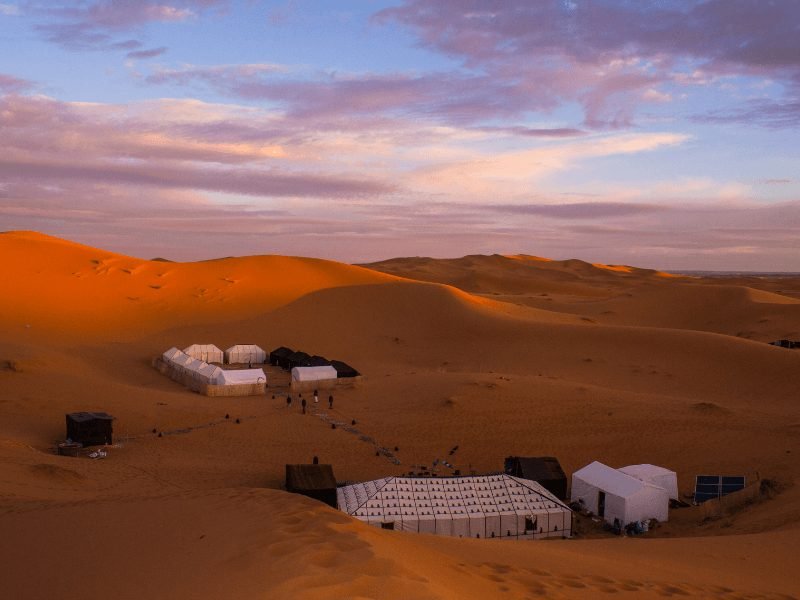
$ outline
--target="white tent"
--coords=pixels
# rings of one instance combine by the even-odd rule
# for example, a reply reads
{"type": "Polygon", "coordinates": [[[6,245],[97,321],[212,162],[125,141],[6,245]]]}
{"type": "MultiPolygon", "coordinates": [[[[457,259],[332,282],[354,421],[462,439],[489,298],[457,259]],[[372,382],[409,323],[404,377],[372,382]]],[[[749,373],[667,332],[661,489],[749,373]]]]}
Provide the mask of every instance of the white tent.
{"type": "Polygon", "coordinates": [[[507,475],[439,478],[415,478],[391,477],[337,488],[337,497],[339,509],[369,524],[384,528],[457,537],[520,539],[537,539],[549,537],[568,537],[571,533],[572,514],[568,507],[536,482],[507,475]]]}
{"type": "Polygon", "coordinates": [[[186,363],[183,367],[187,373],[189,373],[193,379],[197,379],[198,380],[202,379],[200,372],[203,368],[209,365],[203,361],[196,359],[190,357],[190,361],[186,363]]]}
{"type": "Polygon", "coordinates": [[[623,472],[640,480],[657,486],[665,489],[668,493],[671,499],[679,499],[678,492],[677,477],[676,473],[665,468],[649,464],[642,464],[638,465],[632,465],[620,468],[619,471],[623,472]]]}
{"type": "Polygon", "coordinates": [[[207,364],[197,371],[205,383],[214,383],[223,371],[220,367],[213,365],[207,364]]]}
{"type": "Polygon", "coordinates": [[[263,369],[221,370],[217,373],[211,383],[219,385],[259,384],[263,384],[267,382],[266,376],[263,369]]]}
{"type": "Polygon", "coordinates": [[[174,356],[171,361],[176,366],[183,368],[192,361],[196,360],[181,352],[174,356]]]}
{"type": "Polygon", "coordinates": [[[216,346],[212,344],[193,344],[182,351],[192,357],[208,363],[223,363],[223,352],[216,346]]]}
{"type": "Polygon", "coordinates": [[[175,347],[173,347],[163,353],[162,356],[163,360],[170,362],[176,357],[183,354],[180,350],[175,347]]]}
{"type": "Polygon", "coordinates": [[[654,518],[662,522],[668,520],[669,495],[665,489],[643,481],[596,461],[573,473],[572,480],[571,501],[581,501],[586,508],[611,523],[617,518],[623,526],[631,522],[654,518]]]}
{"type": "Polygon", "coordinates": [[[317,381],[335,379],[337,378],[337,370],[332,366],[316,366],[312,367],[295,367],[291,369],[291,376],[293,381],[317,381]]]}
{"type": "Polygon", "coordinates": [[[235,345],[225,350],[224,355],[225,362],[229,364],[251,364],[249,363],[261,364],[266,361],[267,355],[263,349],[256,345],[248,344],[250,345],[235,345]]]}

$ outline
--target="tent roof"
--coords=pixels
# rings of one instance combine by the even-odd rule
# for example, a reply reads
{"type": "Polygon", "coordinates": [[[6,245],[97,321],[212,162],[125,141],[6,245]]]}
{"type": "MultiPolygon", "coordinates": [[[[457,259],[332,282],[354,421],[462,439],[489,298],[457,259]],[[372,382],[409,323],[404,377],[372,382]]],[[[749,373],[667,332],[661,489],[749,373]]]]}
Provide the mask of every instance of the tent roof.
{"type": "Polygon", "coordinates": [[[283,346],[281,346],[271,351],[270,354],[279,356],[284,357],[288,356],[294,353],[293,349],[283,346]]]}
{"type": "Polygon", "coordinates": [[[315,355],[310,357],[309,361],[311,366],[330,366],[331,362],[323,356],[315,355]]]}
{"type": "Polygon", "coordinates": [[[298,381],[307,381],[327,379],[337,379],[337,371],[331,366],[310,366],[308,367],[294,367],[291,371],[292,378],[298,381]]]}
{"type": "Polygon", "coordinates": [[[662,489],[657,486],[644,482],[632,476],[610,467],[602,463],[595,461],[577,471],[573,474],[573,478],[576,477],[588,483],[593,486],[609,492],[621,497],[629,497],[639,492],[643,489],[647,487],[662,489]]]}
{"type": "Polygon", "coordinates": [[[77,412],[66,414],[67,419],[76,422],[85,422],[95,420],[107,420],[109,421],[114,419],[114,417],[104,412],[77,412]]]}
{"type": "Polygon", "coordinates": [[[211,350],[222,352],[216,345],[212,344],[193,344],[182,350],[187,353],[194,349],[201,349],[206,351],[211,350]]]}
{"type": "Polygon", "coordinates": [[[522,477],[536,481],[543,480],[566,479],[566,475],[560,465],[559,461],[554,457],[521,457],[515,456],[506,458],[507,464],[509,461],[516,462],[519,466],[522,477]]]}
{"type": "Polygon", "coordinates": [[[199,372],[203,367],[208,366],[208,363],[198,359],[192,359],[184,365],[185,369],[195,372],[199,372]]]}
{"type": "Polygon", "coordinates": [[[230,347],[225,350],[226,353],[233,351],[257,351],[264,352],[262,348],[257,345],[253,344],[237,344],[230,347]]]}
{"type": "Polygon", "coordinates": [[[175,347],[172,347],[166,351],[162,355],[165,360],[171,360],[177,356],[183,353],[182,351],[175,347]]]}
{"type": "Polygon", "coordinates": [[[336,488],[336,481],[331,464],[286,464],[286,484],[287,490],[323,490],[336,488]]]}
{"type": "Polygon", "coordinates": [[[266,376],[263,370],[259,368],[257,369],[221,370],[224,383],[228,385],[237,384],[241,384],[258,383],[260,378],[261,382],[266,382],[266,376]]]}
{"type": "Polygon", "coordinates": [[[403,503],[403,496],[408,496],[408,506],[403,507],[418,514],[431,515],[433,510],[447,508],[448,513],[466,515],[479,513],[488,514],[511,513],[530,514],[535,511],[552,510],[571,512],[568,507],[542,486],[532,481],[503,474],[499,475],[457,477],[423,478],[390,477],[342,487],[337,490],[339,508],[352,515],[361,516],[372,507],[397,507],[403,503]]]}
{"type": "Polygon", "coordinates": [[[659,466],[648,464],[641,464],[622,467],[618,470],[639,479],[644,479],[667,475],[676,475],[676,473],[668,469],[659,466]]]}
{"type": "Polygon", "coordinates": [[[345,373],[352,372],[359,376],[359,372],[354,368],[349,365],[348,364],[338,360],[330,360],[331,365],[336,369],[337,373],[345,373]]]}

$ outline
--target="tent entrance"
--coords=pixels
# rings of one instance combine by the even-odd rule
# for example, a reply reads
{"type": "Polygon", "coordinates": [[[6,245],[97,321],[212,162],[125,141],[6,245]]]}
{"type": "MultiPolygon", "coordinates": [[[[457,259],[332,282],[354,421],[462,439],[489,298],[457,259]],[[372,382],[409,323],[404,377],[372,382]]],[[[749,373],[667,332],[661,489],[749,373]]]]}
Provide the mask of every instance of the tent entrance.
{"type": "Polygon", "coordinates": [[[381,528],[383,529],[390,530],[394,530],[394,527],[395,523],[393,522],[382,522],[381,524],[381,528]]]}
{"type": "Polygon", "coordinates": [[[598,517],[605,517],[605,509],[606,495],[604,491],[598,491],[598,517]]]}

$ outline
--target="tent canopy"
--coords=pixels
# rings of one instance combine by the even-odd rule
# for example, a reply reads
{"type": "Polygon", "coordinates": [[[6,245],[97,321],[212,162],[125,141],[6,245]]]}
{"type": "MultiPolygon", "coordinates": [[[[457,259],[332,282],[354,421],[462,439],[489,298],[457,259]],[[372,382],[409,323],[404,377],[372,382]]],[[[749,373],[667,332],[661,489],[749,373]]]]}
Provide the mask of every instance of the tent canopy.
{"type": "Polygon", "coordinates": [[[677,474],[673,471],[659,466],[648,464],[641,464],[637,465],[632,465],[620,468],[619,471],[636,478],[644,482],[664,488],[672,499],[679,499],[677,484],[677,474]]]}
{"type": "Polygon", "coordinates": [[[337,490],[338,508],[349,514],[372,525],[408,531],[424,532],[461,537],[501,537],[520,538],[563,537],[571,534],[571,511],[566,505],[537,483],[507,475],[425,478],[390,477],[342,487],[337,490]]]}
{"type": "Polygon", "coordinates": [[[216,378],[212,383],[219,385],[259,384],[266,383],[267,379],[263,369],[259,369],[221,370],[217,373],[216,378]]]}
{"type": "Polygon", "coordinates": [[[333,379],[337,378],[336,370],[331,366],[319,366],[315,367],[294,367],[291,371],[292,380],[297,381],[316,381],[333,379]]]}
{"type": "Polygon", "coordinates": [[[623,498],[631,496],[640,491],[646,484],[642,481],[599,462],[595,461],[577,471],[573,474],[573,478],[577,477],[589,484],[593,486],[616,495],[623,498]]]}
{"type": "Polygon", "coordinates": [[[162,354],[162,358],[166,361],[172,361],[176,357],[183,354],[180,350],[175,347],[171,347],[170,349],[166,351],[162,354]]]}
{"type": "Polygon", "coordinates": [[[346,363],[338,360],[332,360],[331,365],[336,369],[337,373],[337,377],[342,378],[356,377],[360,375],[358,371],[346,363]]]}
{"type": "Polygon", "coordinates": [[[224,356],[222,350],[212,344],[193,344],[184,349],[183,352],[192,357],[209,363],[222,363],[224,356]]]}
{"type": "Polygon", "coordinates": [[[286,360],[290,355],[294,353],[294,350],[284,346],[281,346],[271,351],[269,356],[270,362],[273,366],[279,366],[286,368],[286,360]]]}
{"type": "Polygon", "coordinates": [[[558,460],[554,457],[525,457],[514,456],[505,458],[505,473],[537,482],[563,501],[567,496],[567,478],[558,460]]]}
{"type": "Polygon", "coordinates": [[[266,352],[258,346],[253,344],[239,344],[226,349],[224,353],[225,362],[229,364],[243,364],[256,363],[258,364],[266,362],[266,352]]]}

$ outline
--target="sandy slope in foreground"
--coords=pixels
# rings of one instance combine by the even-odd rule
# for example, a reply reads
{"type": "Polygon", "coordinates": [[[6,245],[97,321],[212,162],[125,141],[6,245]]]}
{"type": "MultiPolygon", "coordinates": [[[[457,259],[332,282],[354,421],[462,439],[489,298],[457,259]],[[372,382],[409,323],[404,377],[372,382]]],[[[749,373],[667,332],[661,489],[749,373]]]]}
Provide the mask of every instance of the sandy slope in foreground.
{"type": "Polygon", "coordinates": [[[212,598],[289,597],[560,597],[628,591],[631,597],[674,595],[741,597],[747,593],[796,594],[800,511],[798,487],[800,354],[764,345],[763,339],[790,334],[800,324],[800,305],[791,294],[668,277],[653,272],[569,261],[542,274],[472,258],[470,268],[483,287],[465,291],[325,261],[276,257],[255,257],[183,264],[135,260],[36,234],[0,234],[0,252],[15,293],[0,297],[0,560],[13,598],[45,598],[79,586],[87,596],[212,598]],[[277,491],[285,462],[307,461],[314,454],[334,464],[339,479],[362,479],[403,472],[443,456],[458,443],[454,461],[465,470],[498,470],[505,454],[555,454],[569,472],[596,458],[614,465],[652,461],[678,470],[683,491],[697,472],[755,473],[778,480],[783,493],[718,521],[703,523],[697,509],[676,510],[654,540],[589,539],[523,544],[453,540],[373,530],[315,503],[277,491]],[[341,358],[360,367],[368,377],[361,387],[337,393],[335,411],[306,416],[285,408],[284,398],[212,399],[189,393],[148,367],[149,358],[169,346],[209,341],[221,346],[252,341],[269,348],[283,344],[341,358]],[[106,409],[117,416],[116,432],[128,438],[102,462],[55,457],[47,449],[63,432],[64,411],[106,409]],[[321,417],[357,421],[359,430],[398,452],[402,465],[392,465],[356,436],[331,428],[321,417]],[[158,439],[150,430],[172,431],[211,425],[158,439]]]}

